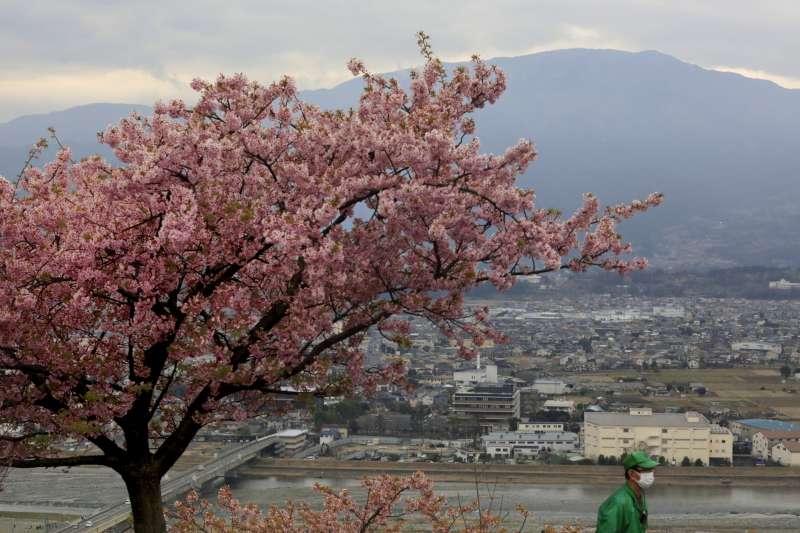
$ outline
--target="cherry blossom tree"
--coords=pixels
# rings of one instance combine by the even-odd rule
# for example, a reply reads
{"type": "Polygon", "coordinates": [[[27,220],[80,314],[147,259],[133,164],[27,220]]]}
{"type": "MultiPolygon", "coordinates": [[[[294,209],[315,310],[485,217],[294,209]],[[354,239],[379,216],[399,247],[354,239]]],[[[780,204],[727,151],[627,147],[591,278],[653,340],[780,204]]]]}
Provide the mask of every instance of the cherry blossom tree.
{"type": "Polygon", "coordinates": [[[503,340],[486,322],[486,311],[468,312],[463,306],[463,293],[485,281],[505,290],[521,275],[597,266],[622,273],[646,266],[644,259],[624,259],[631,249],[616,232],[616,222],[659,203],[662,196],[603,209],[591,194],[570,218],[535,206],[533,192],[514,185],[536,155],[531,142],[524,139],[500,155],[482,153],[471,112],[495,101],[507,87],[504,72],[477,59],[450,72],[431,54],[424,36],[420,39],[426,62],[405,91],[396,80],[369,73],[360,61],[352,60],[348,68],[365,83],[357,108],[345,111],[325,111],[301,101],[291,78],[263,86],[240,75],[191,82],[200,97],[192,108],[180,100],[157,104],[152,117],[132,116],[107,129],[99,138],[115,152],[118,164],[94,156],[75,162],[67,148],[42,168],[28,168],[17,184],[0,178],[0,444],[5,464],[19,468],[102,464],[118,472],[128,488],[137,533],[165,531],[159,483],[202,427],[220,420],[240,420],[269,408],[268,399],[287,385],[299,393],[344,394],[402,378],[402,365],[394,362],[367,368],[360,344],[371,327],[402,343],[408,338],[408,316],[428,319],[459,344],[465,357],[487,337],[503,340]],[[59,454],[57,444],[67,437],[92,443],[96,452],[79,456],[59,454]]]}

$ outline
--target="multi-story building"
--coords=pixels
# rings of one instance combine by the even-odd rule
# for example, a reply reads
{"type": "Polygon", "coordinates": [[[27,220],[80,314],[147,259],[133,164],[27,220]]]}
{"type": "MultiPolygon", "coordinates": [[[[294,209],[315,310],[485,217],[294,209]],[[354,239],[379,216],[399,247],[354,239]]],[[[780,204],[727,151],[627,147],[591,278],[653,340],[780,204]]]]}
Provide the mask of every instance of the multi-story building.
{"type": "Polygon", "coordinates": [[[455,415],[477,419],[482,431],[486,433],[499,430],[508,429],[509,420],[513,418],[520,419],[520,392],[512,386],[493,386],[484,384],[469,388],[463,388],[456,391],[453,395],[450,411],[455,415]]]}
{"type": "Polygon", "coordinates": [[[276,434],[278,441],[279,454],[283,457],[289,457],[300,451],[305,447],[308,431],[303,429],[286,429],[276,434]]]}
{"type": "Polygon", "coordinates": [[[546,400],[543,405],[543,410],[551,412],[563,412],[568,414],[572,414],[575,409],[574,402],[571,400],[546,400]]]}
{"type": "Polygon", "coordinates": [[[632,450],[642,450],[654,457],[664,457],[668,462],[681,463],[685,457],[694,462],[698,460],[707,465],[713,459],[732,461],[732,446],[733,436],[728,430],[719,426],[715,426],[712,434],[712,426],[704,416],[696,412],[678,413],[654,413],[648,408],[631,409],[629,413],[584,413],[584,455],[596,460],[600,455],[617,457],[632,450]]]}
{"type": "Polygon", "coordinates": [[[522,432],[540,432],[551,431],[560,432],[564,430],[564,424],[560,422],[555,422],[543,421],[539,422],[535,421],[529,421],[527,422],[520,422],[517,427],[517,431],[522,432]]]}
{"type": "Polygon", "coordinates": [[[526,456],[536,455],[543,451],[550,452],[573,452],[578,451],[579,445],[578,435],[571,432],[493,432],[481,437],[483,447],[486,453],[494,457],[506,457],[528,455],[526,456]]]}
{"type": "Polygon", "coordinates": [[[765,459],[771,458],[771,450],[779,443],[784,443],[791,442],[800,443],[800,431],[774,431],[762,430],[754,434],[752,438],[752,455],[758,457],[765,459]]]}
{"type": "Polygon", "coordinates": [[[732,461],[734,437],[730,430],[716,424],[711,425],[709,448],[709,463],[713,463],[715,459],[719,459],[723,461],[732,461]]]}

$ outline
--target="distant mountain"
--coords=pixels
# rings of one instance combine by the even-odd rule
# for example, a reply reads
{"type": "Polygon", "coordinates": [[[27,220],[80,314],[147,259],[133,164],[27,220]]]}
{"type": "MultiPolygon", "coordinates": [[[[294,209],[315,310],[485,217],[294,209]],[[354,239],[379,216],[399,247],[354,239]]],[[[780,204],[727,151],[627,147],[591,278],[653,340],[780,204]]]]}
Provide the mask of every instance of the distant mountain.
{"type": "MultiPolygon", "coordinates": [[[[800,176],[800,91],[781,88],[771,82],[703,69],[658,52],[631,53],[608,50],[572,49],[490,60],[507,72],[509,89],[498,102],[477,114],[478,132],[485,150],[500,151],[522,137],[533,138],[540,156],[520,185],[536,188],[539,205],[570,210],[579,204],[582,192],[590,190],[609,203],[641,197],[656,189],[667,194],[664,206],[623,227],[625,236],[632,239],[639,250],[664,267],[707,267],[757,264],[787,267],[800,261],[800,176]]],[[[94,104],[57,113],[20,118],[0,126],[0,171],[10,176],[18,172],[27,149],[22,147],[46,132],[47,125],[55,126],[64,140],[81,152],[91,149],[95,133],[132,110],[149,112],[144,106],[94,104]]],[[[328,90],[305,91],[303,97],[325,107],[348,107],[356,104],[362,81],[355,79],[328,90]]],[[[407,82],[407,71],[395,74],[407,82]]]]}
{"type": "MultiPolygon", "coordinates": [[[[143,105],[131,104],[93,103],[49,113],[22,116],[0,125],[0,174],[10,178],[17,176],[27,158],[30,147],[41,137],[48,137],[48,127],[54,127],[60,140],[71,148],[78,157],[98,153],[108,156],[112,153],[97,142],[97,134],[122,118],[136,112],[145,115],[152,114],[152,107],[143,105]]],[[[40,157],[40,163],[48,161],[55,152],[52,147],[40,157]]]]}

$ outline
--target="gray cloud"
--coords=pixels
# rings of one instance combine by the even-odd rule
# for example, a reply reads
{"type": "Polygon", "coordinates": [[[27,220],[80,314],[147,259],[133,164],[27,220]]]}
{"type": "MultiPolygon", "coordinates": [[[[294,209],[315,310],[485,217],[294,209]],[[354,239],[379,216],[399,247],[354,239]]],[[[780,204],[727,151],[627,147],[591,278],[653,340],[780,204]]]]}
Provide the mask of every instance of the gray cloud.
{"type": "Polygon", "coordinates": [[[260,1],[254,0],[118,1],[4,0],[0,6],[0,114],[0,121],[25,113],[44,111],[94,101],[131,101],[148,103],[158,98],[191,97],[186,85],[193,76],[210,77],[220,72],[242,71],[265,82],[286,73],[296,77],[301,88],[330,86],[349,77],[344,65],[352,55],[364,59],[372,70],[390,70],[418,64],[414,32],[422,28],[432,36],[435,50],[446,59],[464,59],[475,51],[486,57],[521,54],[546,49],[570,47],[608,47],[632,50],[655,49],[706,67],[720,66],[800,86],[800,64],[796,60],[800,47],[800,3],[795,0],[703,0],[496,0],[492,2],[417,0],[401,2],[330,0],[260,1]]]}

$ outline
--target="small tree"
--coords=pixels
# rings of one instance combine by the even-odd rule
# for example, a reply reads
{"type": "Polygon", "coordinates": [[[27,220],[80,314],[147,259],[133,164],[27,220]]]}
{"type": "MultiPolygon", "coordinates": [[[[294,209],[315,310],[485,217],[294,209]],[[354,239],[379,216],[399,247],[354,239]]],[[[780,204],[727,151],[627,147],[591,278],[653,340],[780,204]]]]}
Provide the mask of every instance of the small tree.
{"type": "Polygon", "coordinates": [[[449,74],[420,35],[425,64],[406,93],[395,80],[371,74],[355,59],[348,66],[366,85],[356,110],[326,111],[301,101],[290,78],[264,87],[239,75],[191,83],[200,96],[193,108],[180,101],[157,104],[152,118],[132,116],[101,135],[121,164],[93,157],[75,163],[66,148],[44,169],[29,168],[16,185],[0,178],[0,426],[15,428],[0,435],[0,457],[16,468],[101,465],[119,472],[129,492],[136,533],[164,532],[160,482],[204,425],[275,411],[274,394],[312,395],[368,393],[380,382],[401,382],[403,367],[397,359],[369,369],[360,347],[369,329],[376,329],[399,346],[409,346],[409,315],[429,320],[457,343],[466,358],[487,339],[505,340],[487,324],[487,310],[465,311],[463,294],[483,282],[505,290],[520,276],[569,269],[580,272],[596,266],[621,273],[646,267],[645,259],[623,260],[631,247],[618,237],[616,223],[661,202],[661,195],[602,211],[595,196],[587,195],[581,208],[570,218],[535,206],[533,191],[516,188],[515,181],[535,158],[532,142],[522,141],[500,155],[482,154],[470,113],[496,101],[507,85],[503,72],[478,60],[449,74]],[[67,437],[94,444],[96,454],[63,456],[55,445],[67,437]]]}
{"type": "Polygon", "coordinates": [[[606,458],[603,454],[601,454],[598,456],[597,463],[600,465],[604,465],[607,463],[606,458]]]}
{"type": "Polygon", "coordinates": [[[696,467],[703,467],[704,465],[703,461],[699,458],[695,460],[694,465],[696,467]]]}
{"type": "Polygon", "coordinates": [[[792,368],[785,364],[780,368],[780,374],[784,379],[790,377],[792,373],[792,368]]]}
{"type": "Polygon", "coordinates": [[[681,466],[686,467],[693,465],[692,464],[691,460],[687,457],[689,456],[685,456],[682,461],[681,464],[681,466]]]}

